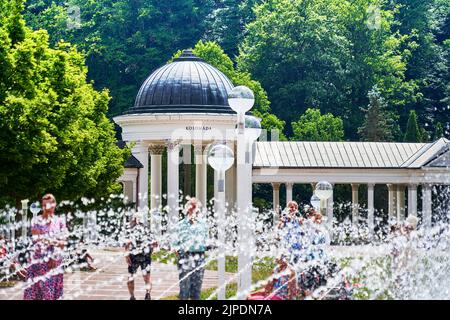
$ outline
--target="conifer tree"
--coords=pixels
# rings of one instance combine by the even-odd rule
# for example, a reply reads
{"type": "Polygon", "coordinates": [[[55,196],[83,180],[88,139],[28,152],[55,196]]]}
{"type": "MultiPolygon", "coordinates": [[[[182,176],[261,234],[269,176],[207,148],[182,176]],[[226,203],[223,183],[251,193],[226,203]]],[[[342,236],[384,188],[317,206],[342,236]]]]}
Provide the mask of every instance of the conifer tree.
{"type": "Polygon", "coordinates": [[[369,101],[369,105],[367,109],[361,108],[365,113],[365,119],[362,126],[358,129],[358,133],[362,141],[378,142],[379,141],[392,141],[395,121],[390,113],[386,111],[386,103],[381,94],[377,86],[374,86],[368,94],[369,101]]]}
{"type": "Polygon", "coordinates": [[[422,133],[420,127],[418,123],[416,111],[414,110],[410,110],[409,117],[407,122],[406,131],[404,137],[404,142],[422,142],[422,133]]]}

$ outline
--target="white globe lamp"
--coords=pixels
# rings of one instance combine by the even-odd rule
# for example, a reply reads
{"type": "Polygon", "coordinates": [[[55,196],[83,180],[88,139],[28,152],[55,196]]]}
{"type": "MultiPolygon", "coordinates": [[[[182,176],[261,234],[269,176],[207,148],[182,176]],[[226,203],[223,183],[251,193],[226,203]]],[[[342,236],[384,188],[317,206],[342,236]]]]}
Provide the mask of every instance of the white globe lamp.
{"type": "Polygon", "coordinates": [[[248,87],[244,86],[237,86],[229,93],[228,98],[228,103],[233,110],[237,113],[238,117],[238,127],[239,133],[243,134],[245,126],[244,119],[244,114],[248,111],[253,107],[255,100],[253,92],[248,87]]]}
{"type": "Polygon", "coordinates": [[[233,165],[234,161],[234,154],[232,150],[227,146],[223,144],[217,144],[210,149],[208,153],[208,162],[214,170],[223,172],[229,169],[233,165]]]}
{"type": "Polygon", "coordinates": [[[239,114],[243,114],[248,111],[253,107],[255,100],[252,90],[245,86],[237,86],[229,93],[228,98],[228,102],[230,106],[235,112],[239,114]]]}
{"type": "Polygon", "coordinates": [[[245,133],[246,141],[250,143],[251,143],[257,140],[260,136],[262,132],[261,121],[261,119],[253,116],[247,115],[245,117],[245,133]]]}
{"type": "Polygon", "coordinates": [[[315,195],[321,200],[325,201],[329,199],[333,194],[333,187],[330,182],[324,181],[320,181],[322,182],[317,183],[315,190],[315,195]]]}

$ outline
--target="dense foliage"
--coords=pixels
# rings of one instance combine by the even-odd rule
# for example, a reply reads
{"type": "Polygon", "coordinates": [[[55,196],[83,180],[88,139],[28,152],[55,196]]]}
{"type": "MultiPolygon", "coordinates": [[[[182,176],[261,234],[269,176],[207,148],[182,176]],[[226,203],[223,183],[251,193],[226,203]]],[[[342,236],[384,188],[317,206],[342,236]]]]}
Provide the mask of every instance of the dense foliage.
{"type": "Polygon", "coordinates": [[[113,123],[106,116],[110,94],[105,90],[98,93],[86,79],[87,72],[84,56],[67,43],[61,42],[53,48],[49,45],[48,34],[45,30],[33,31],[26,27],[21,12],[23,8],[21,0],[6,1],[2,0],[0,4],[0,195],[12,201],[27,198],[36,199],[45,192],[53,192],[58,198],[75,199],[83,196],[98,197],[106,195],[118,188],[116,181],[123,170],[123,164],[130,151],[125,149],[121,150],[116,145],[113,123]]]}
{"type": "Polygon", "coordinates": [[[376,86],[368,93],[369,101],[369,106],[361,109],[365,112],[365,117],[362,126],[358,129],[358,133],[363,141],[381,142],[386,141],[394,141],[395,124],[394,117],[391,113],[387,111],[387,106],[385,100],[382,96],[377,86],[376,86]]]}
{"type": "Polygon", "coordinates": [[[132,105],[139,87],[146,77],[157,67],[165,63],[177,50],[191,47],[201,38],[205,31],[206,17],[211,11],[213,0],[173,0],[167,1],[153,0],[28,0],[27,17],[33,27],[49,30],[53,44],[61,39],[77,45],[81,49],[86,52],[90,78],[94,80],[98,88],[109,88],[113,99],[110,105],[110,114],[115,115],[132,105]]]}
{"type": "Polygon", "coordinates": [[[410,113],[407,123],[405,135],[404,140],[406,142],[422,142],[423,138],[422,133],[418,124],[417,117],[415,110],[411,110],[410,113]]]}
{"type": "Polygon", "coordinates": [[[110,114],[117,114],[130,106],[141,83],[154,69],[163,64],[177,51],[192,47],[201,39],[220,44],[226,56],[223,66],[245,78],[237,84],[255,81],[264,93],[270,112],[271,121],[280,125],[279,118],[286,123],[285,134],[292,139],[294,132],[292,125],[309,108],[318,108],[323,113],[330,113],[343,119],[346,140],[367,139],[357,133],[365,118],[364,108],[369,105],[369,93],[376,85],[397,128],[392,131],[391,140],[403,141],[410,110],[415,110],[421,131],[426,130],[425,135],[432,137],[440,123],[444,135],[449,135],[450,104],[450,77],[449,73],[450,43],[450,0],[178,0],[170,1],[146,0],[27,0],[27,19],[35,29],[43,28],[49,30],[51,43],[56,43],[61,39],[71,42],[86,52],[90,79],[94,80],[98,88],[109,87],[113,99],[110,105],[110,114]]]}
{"type": "Polygon", "coordinates": [[[294,134],[294,139],[300,141],[339,141],[343,140],[344,136],[343,122],[342,119],[335,117],[329,113],[322,115],[319,109],[307,109],[297,122],[292,123],[294,134]]]}

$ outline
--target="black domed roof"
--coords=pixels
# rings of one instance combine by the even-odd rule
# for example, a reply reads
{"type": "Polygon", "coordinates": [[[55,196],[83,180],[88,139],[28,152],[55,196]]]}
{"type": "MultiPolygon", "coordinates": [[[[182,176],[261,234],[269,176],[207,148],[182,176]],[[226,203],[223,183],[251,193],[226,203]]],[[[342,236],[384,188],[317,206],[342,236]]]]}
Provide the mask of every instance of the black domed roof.
{"type": "Polygon", "coordinates": [[[148,113],[235,113],[228,105],[228,93],[233,89],[233,85],[229,79],[220,71],[193,54],[191,50],[185,50],[179,58],[153,72],[145,81],[138,92],[134,106],[125,112],[125,114],[148,113]]]}

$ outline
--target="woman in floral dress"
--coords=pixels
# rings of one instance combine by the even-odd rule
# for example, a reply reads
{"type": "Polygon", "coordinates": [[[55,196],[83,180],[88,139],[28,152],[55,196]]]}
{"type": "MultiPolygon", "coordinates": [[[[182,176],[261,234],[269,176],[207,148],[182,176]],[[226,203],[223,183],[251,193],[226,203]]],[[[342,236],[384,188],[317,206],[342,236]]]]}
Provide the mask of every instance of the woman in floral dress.
{"type": "Polygon", "coordinates": [[[302,247],[304,232],[302,224],[304,220],[299,217],[298,206],[297,202],[291,200],[287,205],[287,207],[278,225],[278,238],[281,242],[281,246],[289,253],[289,263],[294,266],[300,261],[303,252],[302,247]]]}
{"type": "Polygon", "coordinates": [[[55,216],[56,200],[53,195],[47,194],[42,199],[42,203],[43,213],[32,220],[32,239],[33,243],[31,249],[30,260],[27,269],[27,286],[24,292],[24,300],[56,300],[61,298],[63,294],[63,271],[61,266],[62,262],[62,254],[65,244],[65,233],[67,231],[64,218],[55,216]]]}

